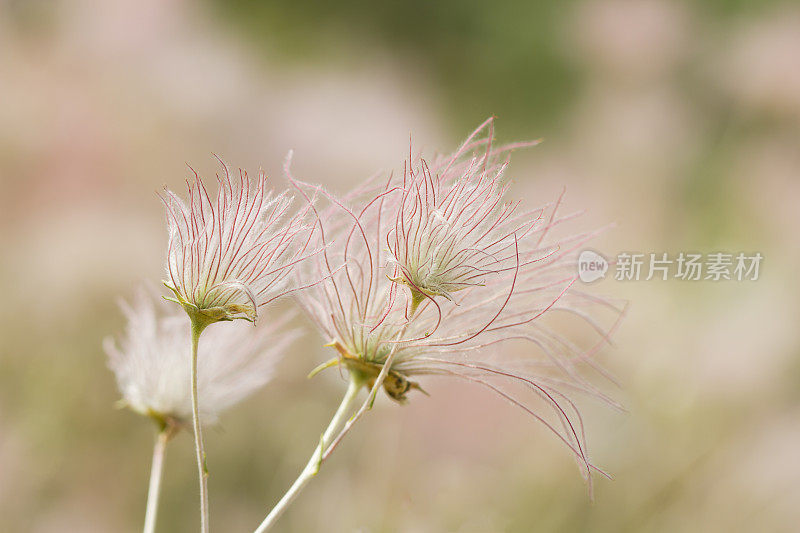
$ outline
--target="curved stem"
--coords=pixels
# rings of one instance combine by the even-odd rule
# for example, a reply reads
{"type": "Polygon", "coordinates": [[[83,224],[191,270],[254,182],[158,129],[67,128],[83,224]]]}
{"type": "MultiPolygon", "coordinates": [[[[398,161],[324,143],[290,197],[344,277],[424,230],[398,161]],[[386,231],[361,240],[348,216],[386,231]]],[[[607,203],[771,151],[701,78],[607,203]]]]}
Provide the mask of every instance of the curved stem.
{"type": "Polygon", "coordinates": [[[199,415],[198,388],[197,361],[199,337],[205,327],[200,321],[193,319],[191,323],[192,356],[191,359],[191,390],[193,417],[193,425],[200,491],[201,533],[208,533],[208,494],[207,481],[208,473],[206,464],[202,432],[199,415]]]}
{"type": "Polygon", "coordinates": [[[263,533],[272,527],[305,486],[318,471],[321,464],[325,447],[338,427],[344,419],[363,385],[363,379],[351,374],[349,385],[340,405],[322,436],[320,441],[302,472],[289,489],[275,506],[256,530],[255,533],[263,533]]]}
{"type": "Polygon", "coordinates": [[[163,463],[165,456],[166,446],[170,438],[170,428],[166,427],[158,433],[154,446],[146,509],[145,520],[143,533],[153,533],[155,529],[163,469],[163,463]]]}
{"type": "MultiPolygon", "coordinates": [[[[352,427],[364,414],[367,410],[371,409],[375,400],[378,391],[382,385],[392,365],[399,346],[398,341],[404,334],[408,326],[408,322],[398,333],[390,352],[383,364],[381,371],[375,380],[366,400],[359,409],[346,423],[343,428],[322,455],[322,460],[326,460],[336,448],[352,427]]],[[[411,314],[413,315],[413,309],[411,314]]]]}

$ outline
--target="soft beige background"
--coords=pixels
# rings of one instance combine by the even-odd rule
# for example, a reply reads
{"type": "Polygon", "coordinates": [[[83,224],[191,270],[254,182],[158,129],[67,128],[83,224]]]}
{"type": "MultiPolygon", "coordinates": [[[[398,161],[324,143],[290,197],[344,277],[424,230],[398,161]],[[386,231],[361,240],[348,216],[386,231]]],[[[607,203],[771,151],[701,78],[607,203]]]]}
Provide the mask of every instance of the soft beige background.
{"type": "MultiPolygon", "coordinates": [[[[500,140],[546,137],[544,145],[517,155],[511,170],[515,193],[535,203],[568,187],[568,206],[588,209],[588,227],[614,220],[619,226],[593,244],[606,252],[759,251],[765,256],[761,279],[752,283],[602,282],[600,290],[632,301],[629,315],[603,359],[624,384],[615,394],[630,410],[623,415],[584,401],[593,458],[616,476],[613,482],[599,480],[592,504],[568,453],[542,428],[483,390],[446,382],[425,383],[432,395],[401,407],[383,401],[358,427],[281,522],[279,531],[659,531],[795,531],[800,517],[800,402],[797,268],[800,246],[800,9],[788,2],[704,2],[600,0],[561,2],[411,2],[392,8],[352,0],[321,8],[305,1],[248,8],[246,2],[132,1],[5,1],[0,2],[0,421],[0,530],[9,532],[134,531],[141,527],[153,432],[148,421],[112,407],[118,396],[100,341],[124,326],[115,299],[130,295],[139,278],[160,279],[166,238],[162,209],[154,192],[163,185],[179,188],[191,165],[207,177],[216,170],[211,152],[247,170],[262,167],[278,180],[285,152],[294,148],[296,174],[341,192],[372,172],[400,165],[412,131],[417,147],[449,150],[486,116],[497,112],[500,140]]],[[[225,416],[221,427],[207,433],[213,530],[251,531],[303,465],[343,388],[334,373],[308,381],[304,374],[326,355],[310,327],[308,337],[285,360],[274,383],[225,416]]],[[[159,531],[195,532],[197,498],[191,439],[182,434],[169,450],[159,531]]]]}

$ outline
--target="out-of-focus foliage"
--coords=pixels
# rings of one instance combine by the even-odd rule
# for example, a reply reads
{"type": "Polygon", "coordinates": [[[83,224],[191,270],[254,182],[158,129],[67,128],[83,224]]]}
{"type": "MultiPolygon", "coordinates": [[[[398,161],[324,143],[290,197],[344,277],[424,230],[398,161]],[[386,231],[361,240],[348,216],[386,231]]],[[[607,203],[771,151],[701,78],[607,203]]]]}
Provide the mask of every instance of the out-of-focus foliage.
{"type": "Polygon", "coordinates": [[[530,133],[531,122],[543,131],[550,131],[580,87],[580,70],[564,60],[562,47],[563,13],[574,8],[575,2],[510,1],[488,2],[474,0],[430,2],[415,0],[407,2],[371,2],[360,0],[326,3],[308,1],[256,3],[236,0],[231,2],[215,2],[217,8],[227,20],[241,27],[263,51],[287,60],[340,61],[358,64],[375,61],[388,54],[395,60],[412,65],[421,72],[425,82],[422,88],[433,90],[438,104],[459,131],[465,131],[492,114],[508,118],[506,134],[530,133]]]}

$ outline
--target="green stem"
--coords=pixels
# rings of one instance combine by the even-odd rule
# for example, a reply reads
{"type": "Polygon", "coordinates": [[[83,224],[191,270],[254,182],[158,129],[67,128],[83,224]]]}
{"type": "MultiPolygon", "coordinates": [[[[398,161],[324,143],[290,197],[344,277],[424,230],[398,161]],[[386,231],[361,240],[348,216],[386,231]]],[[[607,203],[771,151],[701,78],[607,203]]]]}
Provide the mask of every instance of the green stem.
{"type": "Polygon", "coordinates": [[[302,472],[289,489],[275,506],[256,530],[255,533],[263,533],[272,527],[305,486],[318,471],[321,464],[325,447],[346,416],[363,385],[363,381],[360,376],[351,375],[349,385],[345,395],[340,405],[322,436],[320,441],[302,472]]]}
{"type": "MultiPolygon", "coordinates": [[[[330,445],[324,452],[322,456],[322,460],[327,459],[329,455],[333,452],[352,427],[364,414],[368,410],[372,408],[374,402],[378,392],[390,370],[399,347],[398,341],[404,334],[409,325],[407,323],[398,333],[390,352],[383,364],[381,371],[378,375],[370,391],[366,400],[354,415],[350,417],[340,432],[333,440],[330,445]]],[[[414,316],[412,312],[410,316],[414,316]]]]}
{"type": "Polygon", "coordinates": [[[166,427],[157,434],[154,447],[149,486],[146,508],[145,522],[143,532],[146,533],[153,533],[155,529],[163,469],[163,463],[165,456],[167,442],[170,440],[170,428],[166,427]]]}
{"type": "Polygon", "coordinates": [[[208,472],[206,466],[205,455],[201,425],[199,415],[198,388],[197,363],[199,337],[207,325],[199,320],[191,319],[191,328],[192,353],[191,362],[191,389],[193,417],[193,425],[200,491],[201,533],[208,533],[209,528],[208,507],[208,493],[207,482],[208,472]]]}

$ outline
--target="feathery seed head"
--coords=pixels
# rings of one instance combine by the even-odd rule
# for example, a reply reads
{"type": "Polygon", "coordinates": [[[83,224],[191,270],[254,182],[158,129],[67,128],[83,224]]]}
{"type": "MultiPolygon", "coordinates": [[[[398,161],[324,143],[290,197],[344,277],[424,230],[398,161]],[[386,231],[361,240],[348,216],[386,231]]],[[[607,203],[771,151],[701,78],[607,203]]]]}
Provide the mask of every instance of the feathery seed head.
{"type": "Polygon", "coordinates": [[[212,199],[197,173],[192,181],[187,180],[189,198],[186,202],[166,188],[162,197],[166,207],[169,235],[166,286],[175,294],[175,299],[201,327],[217,321],[241,318],[254,322],[260,307],[292,290],[286,290],[286,280],[293,266],[307,258],[307,227],[304,221],[305,212],[290,214],[291,201],[285,192],[276,196],[267,187],[265,174],[261,171],[254,181],[241,169],[236,178],[220,160],[225,175],[217,176],[218,188],[216,199],[212,199]]]}
{"type": "Polygon", "coordinates": [[[559,437],[578,458],[586,475],[596,469],[588,460],[580,416],[571,393],[586,393],[617,405],[586,378],[580,370],[588,367],[608,376],[592,359],[620,323],[625,308],[613,302],[581,291],[575,284],[577,251],[603,229],[570,235],[557,231],[580,214],[559,214],[562,198],[532,210],[523,210],[519,203],[506,201],[507,186],[500,182],[510,150],[532,143],[492,147],[492,119],[480,126],[454,154],[428,162],[408,159],[401,177],[374,178],[353,193],[339,200],[316,186],[289,179],[307,200],[321,193],[331,205],[318,215],[314,233],[322,242],[324,252],[309,264],[310,274],[326,280],[297,298],[337,355],[311,373],[339,364],[369,380],[376,378],[391,352],[393,358],[384,389],[391,398],[403,402],[409,391],[421,388],[412,379],[432,375],[454,377],[488,388],[543,423],[559,437]],[[573,328],[564,330],[565,317],[572,317],[600,338],[583,345],[571,339],[573,328]]]}
{"type": "MultiPolygon", "coordinates": [[[[191,420],[190,360],[189,327],[184,317],[151,290],[141,287],[137,292],[132,304],[120,303],[127,320],[126,333],[117,340],[105,338],[104,348],[109,358],[109,366],[114,372],[126,406],[139,413],[151,417],[162,425],[180,426],[191,420]]],[[[207,332],[199,349],[198,364],[198,381],[199,395],[204,399],[200,404],[200,416],[207,422],[214,422],[221,411],[233,405],[268,382],[278,361],[287,347],[298,336],[296,331],[284,331],[290,316],[276,323],[258,326],[255,330],[240,323],[224,328],[213,328],[207,332]]]]}
{"type": "Polygon", "coordinates": [[[492,276],[512,266],[516,258],[514,239],[526,235],[539,220],[517,215],[518,203],[503,200],[509,186],[501,181],[507,164],[498,157],[509,149],[491,150],[491,125],[485,152],[477,157],[469,153],[469,148],[479,146],[472,135],[454,155],[436,160],[430,165],[422,158],[415,160],[410,156],[405,163],[399,205],[396,210],[394,228],[387,234],[387,243],[395,269],[392,280],[410,287],[413,309],[427,297],[441,296],[451,301],[454,292],[470,287],[487,283],[492,276]]]}

